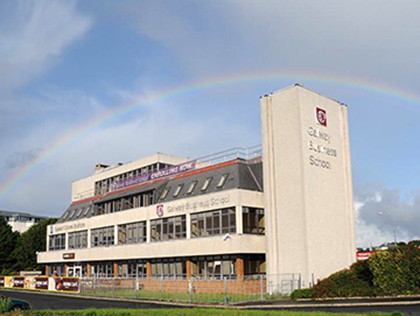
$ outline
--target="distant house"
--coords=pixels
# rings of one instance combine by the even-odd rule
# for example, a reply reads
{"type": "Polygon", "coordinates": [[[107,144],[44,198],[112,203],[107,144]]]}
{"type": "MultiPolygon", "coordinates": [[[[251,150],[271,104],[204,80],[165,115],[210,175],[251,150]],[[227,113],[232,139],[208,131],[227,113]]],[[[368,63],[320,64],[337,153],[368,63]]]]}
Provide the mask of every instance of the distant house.
{"type": "Polygon", "coordinates": [[[47,218],[47,217],[35,215],[27,213],[13,212],[8,211],[0,210],[0,216],[4,217],[8,223],[12,228],[13,231],[17,231],[20,233],[22,233],[26,231],[33,225],[37,223],[41,220],[47,218]]]}

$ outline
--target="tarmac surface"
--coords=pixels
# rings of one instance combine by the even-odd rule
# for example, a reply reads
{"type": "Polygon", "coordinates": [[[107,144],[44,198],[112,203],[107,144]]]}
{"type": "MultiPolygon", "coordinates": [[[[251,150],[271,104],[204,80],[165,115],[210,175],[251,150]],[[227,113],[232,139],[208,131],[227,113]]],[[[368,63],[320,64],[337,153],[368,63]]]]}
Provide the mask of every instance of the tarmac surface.
{"type": "MultiPolygon", "coordinates": [[[[318,311],[340,313],[355,313],[384,312],[391,313],[396,311],[401,312],[408,316],[420,316],[420,297],[404,297],[403,298],[357,299],[330,300],[320,301],[287,301],[283,300],[271,301],[261,301],[230,306],[231,308],[253,310],[278,310],[301,311],[318,311]]],[[[75,295],[29,291],[2,289],[0,294],[19,299],[27,300],[35,310],[44,309],[56,310],[61,309],[113,308],[140,308],[145,309],[168,308],[185,308],[204,307],[200,305],[181,304],[166,302],[154,302],[127,300],[104,298],[86,298],[75,295]]]]}

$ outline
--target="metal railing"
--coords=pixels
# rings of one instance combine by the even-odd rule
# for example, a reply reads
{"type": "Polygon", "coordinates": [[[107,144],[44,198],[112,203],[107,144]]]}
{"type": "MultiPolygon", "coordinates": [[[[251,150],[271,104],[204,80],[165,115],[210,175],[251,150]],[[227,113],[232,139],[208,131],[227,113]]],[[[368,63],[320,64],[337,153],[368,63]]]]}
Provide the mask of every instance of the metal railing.
{"type": "Polygon", "coordinates": [[[262,156],[262,144],[246,148],[238,147],[233,148],[215,153],[198,158],[197,159],[198,162],[203,164],[212,165],[232,160],[237,159],[249,160],[257,158],[262,156]]]}
{"type": "Polygon", "coordinates": [[[251,301],[285,297],[295,290],[303,287],[301,275],[297,273],[273,275],[258,275],[246,276],[242,279],[230,280],[226,278],[215,280],[199,280],[194,278],[175,280],[161,278],[157,279],[125,278],[80,278],[80,294],[92,296],[121,297],[135,299],[200,303],[228,304],[251,301]]]}

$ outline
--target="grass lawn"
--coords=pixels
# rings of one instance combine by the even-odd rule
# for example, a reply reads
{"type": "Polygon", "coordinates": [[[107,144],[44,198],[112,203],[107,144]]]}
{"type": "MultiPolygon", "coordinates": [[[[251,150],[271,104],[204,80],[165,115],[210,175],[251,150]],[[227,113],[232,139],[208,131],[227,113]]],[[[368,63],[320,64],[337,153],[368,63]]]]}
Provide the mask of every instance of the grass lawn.
{"type": "MultiPolygon", "coordinates": [[[[118,297],[133,298],[137,299],[154,300],[181,302],[187,302],[202,303],[224,303],[224,293],[193,293],[190,298],[189,293],[183,292],[166,292],[142,290],[137,291],[131,290],[101,291],[84,291],[81,295],[97,296],[118,297]]],[[[260,294],[247,295],[242,294],[227,294],[228,302],[242,302],[262,299],[260,294]]],[[[287,297],[286,295],[274,295],[270,296],[266,295],[263,298],[268,299],[287,297]]]]}
{"type": "MultiPolygon", "coordinates": [[[[366,314],[335,313],[315,312],[300,312],[278,311],[250,311],[226,309],[209,309],[195,308],[193,309],[97,309],[75,310],[57,310],[59,311],[44,310],[25,312],[24,313],[20,312],[19,315],[37,316],[52,315],[85,316],[165,316],[211,316],[215,315],[230,316],[312,316],[330,316],[334,315],[341,316],[347,316],[366,315],[366,314]]],[[[370,313],[367,315],[375,316],[403,316],[402,313],[370,313]]]]}

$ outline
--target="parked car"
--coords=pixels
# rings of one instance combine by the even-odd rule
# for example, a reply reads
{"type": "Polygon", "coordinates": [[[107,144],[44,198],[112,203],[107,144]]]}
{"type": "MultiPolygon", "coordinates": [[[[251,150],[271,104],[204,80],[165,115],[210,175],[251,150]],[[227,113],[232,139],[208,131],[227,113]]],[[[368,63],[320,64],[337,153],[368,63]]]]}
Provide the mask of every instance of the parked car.
{"type": "Polygon", "coordinates": [[[0,295],[0,302],[1,307],[7,309],[7,311],[9,311],[30,310],[31,309],[30,305],[27,301],[14,298],[12,298],[2,295],[0,295]],[[6,302],[9,301],[9,303],[6,302]]]}

